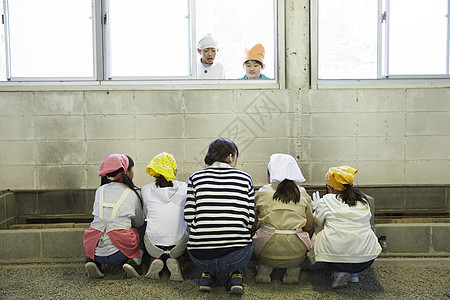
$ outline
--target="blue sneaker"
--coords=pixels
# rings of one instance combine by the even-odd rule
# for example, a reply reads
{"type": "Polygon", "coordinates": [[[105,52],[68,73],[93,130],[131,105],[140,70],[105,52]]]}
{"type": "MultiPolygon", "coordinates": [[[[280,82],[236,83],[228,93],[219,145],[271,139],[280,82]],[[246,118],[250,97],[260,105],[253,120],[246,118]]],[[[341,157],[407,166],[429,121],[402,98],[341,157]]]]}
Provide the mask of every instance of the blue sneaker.
{"type": "Polygon", "coordinates": [[[338,272],[334,271],[332,275],[332,288],[338,288],[347,286],[347,283],[350,279],[350,273],[344,272],[338,272]]]}
{"type": "Polygon", "coordinates": [[[203,272],[199,280],[199,290],[205,292],[209,292],[211,291],[211,287],[215,286],[217,283],[217,279],[215,276],[208,272],[203,272]]]}
{"type": "Polygon", "coordinates": [[[231,272],[230,278],[227,280],[226,285],[226,289],[229,294],[243,294],[244,292],[243,276],[241,272],[240,271],[236,271],[232,273],[231,272]]]}
{"type": "Polygon", "coordinates": [[[350,282],[355,283],[359,282],[359,278],[358,273],[350,273],[350,282]]]}

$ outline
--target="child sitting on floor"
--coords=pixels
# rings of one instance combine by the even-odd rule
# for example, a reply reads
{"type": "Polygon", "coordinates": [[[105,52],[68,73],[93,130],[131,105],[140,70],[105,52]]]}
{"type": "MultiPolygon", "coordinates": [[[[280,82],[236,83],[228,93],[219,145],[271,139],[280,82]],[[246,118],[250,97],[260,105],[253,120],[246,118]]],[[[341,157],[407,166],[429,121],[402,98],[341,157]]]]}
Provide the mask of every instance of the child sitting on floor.
{"type": "Polygon", "coordinates": [[[140,277],[139,270],[143,252],[140,248],[141,238],[137,228],[143,227],[144,221],[142,210],[141,196],[132,181],[134,174],[133,170],[134,162],[130,157],[120,154],[111,154],[106,157],[99,168],[100,172],[99,176],[106,176],[110,182],[97,189],[93,209],[94,218],[90,226],[84,233],[83,242],[88,260],[85,266],[89,278],[101,278],[105,275],[102,270],[101,264],[116,265],[122,265],[127,277],[140,277]]]}
{"type": "Polygon", "coordinates": [[[315,232],[313,236],[313,247],[308,256],[312,263],[321,262],[327,266],[332,272],[332,288],[346,287],[348,281],[355,282],[359,281],[358,273],[369,267],[382,250],[370,225],[371,213],[367,199],[357,188],[353,187],[353,181],[357,170],[349,166],[331,167],[325,176],[327,192],[321,199],[318,192],[313,193],[313,204],[315,220],[315,232]]]}
{"type": "Polygon", "coordinates": [[[186,224],[184,220],[184,208],[186,200],[187,188],[187,183],[174,180],[177,173],[177,169],[176,162],[172,154],[162,152],[154,157],[147,167],[146,172],[155,178],[155,182],[145,185],[142,189],[142,194],[144,206],[144,211],[147,221],[147,225],[144,237],[144,241],[147,251],[153,259],[145,277],[152,279],[160,279],[159,274],[163,268],[165,262],[170,274],[170,280],[179,281],[183,281],[180,265],[177,259],[186,251],[187,237],[186,228],[186,224]]]}
{"type": "Polygon", "coordinates": [[[300,264],[305,258],[307,252],[311,247],[308,231],[313,228],[314,220],[311,209],[311,198],[299,184],[305,180],[295,160],[291,155],[283,154],[272,154],[268,167],[269,183],[258,190],[255,199],[256,233],[253,237],[254,252],[260,262],[256,277],[256,283],[270,283],[273,268],[286,268],[286,272],[282,280],[286,284],[295,284],[299,282],[300,264]]]}

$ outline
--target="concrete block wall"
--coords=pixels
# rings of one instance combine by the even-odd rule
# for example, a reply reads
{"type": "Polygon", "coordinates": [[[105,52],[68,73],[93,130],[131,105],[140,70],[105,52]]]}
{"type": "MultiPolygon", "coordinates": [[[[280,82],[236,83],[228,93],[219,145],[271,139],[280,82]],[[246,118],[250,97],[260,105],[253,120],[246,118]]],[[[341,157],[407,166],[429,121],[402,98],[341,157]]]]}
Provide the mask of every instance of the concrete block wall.
{"type": "Polygon", "coordinates": [[[68,259],[72,261],[82,261],[85,256],[85,252],[82,241],[85,228],[63,228],[59,229],[48,229],[10,230],[1,231],[0,235],[2,242],[0,245],[0,262],[29,261],[53,261],[59,259],[68,259]]]}
{"type": "Polygon", "coordinates": [[[450,155],[448,151],[450,138],[450,109],[446,103],[450,96],[450,89],[364,90],[241,90],[118,91],[44,92],[0,92],[0,148],[3,154],[0,158],[0,165],[3,169],[0,180],[0,189],[36,190],[91,189],[99,186],[98,166],[108,153],[125,153],[133,157],[136,163],[135,181],[140,187],[152,180],[145,172],[145,167],[154,155],[162,151],[172,152],[179,163],[179,180],[187,180],[189,174],[203,167],[203,160],[208,144],[218,136],[233,139],[242,151],[237,166],[253,175],[255,185],[265,185],[267,162],[271,154],[277,152],[289,153],[297,158],[307,180],[306,185],[322,185],[328,167],[346,163],[359,169],[355,184],[367,186],[418,185],[447,185],[450,181],[450,155]]]}
{"type": "Polygon", "coordinates": [[[17,223],[17,218],[16,205],[14,193],[6,191],[7,192],[0,192],[0,230],[3,229],[7,229],[12,225],[17,223]]]}
{"type": "MultiPolygon", "coordinates": [[[[62,228],[3,230],[0,231],[0,263],[23,262],[33,262],[62,260],[77,261],[83,261],[85,256],[85,252],[82,241],[85,227],[81,228],[62,228]]],[[[388,257],[409,256],[415,257],[432,256],[443,256],[447,257],[450,252],[450,241],[448,238],[450,231],[450,223],[437,224],[417,223],[415,224],[375,224],[374,231],[378,237],[385,236],[387,246],[386,251],[381,253],[380,256],[388,257]]]]}
{"type": "Polygon", "coordinates": [[[381,254],[385,256],[441,256],[448,256],[450,252],[450,240],[448,237],[450,233],[450,224],[448,223],[437,224],[433,223],[417,223],[415,224],[375,224],[375,232],[378,237],[382,236],[386,236],[386,251],[381,254]]]}
{"type": "Polygon", "coordinates": [[[26,191],[16,192],[17,222],[19,224],[26,224],[28,219],[37,219],[44,218],[60,219],[60,222],[64,222],[64,218],[71,222],[78,221],[76,223],[89,222],[92,217],[92,211],[95,195],[95,190],[48,190],[46,191],[26,191]]]}

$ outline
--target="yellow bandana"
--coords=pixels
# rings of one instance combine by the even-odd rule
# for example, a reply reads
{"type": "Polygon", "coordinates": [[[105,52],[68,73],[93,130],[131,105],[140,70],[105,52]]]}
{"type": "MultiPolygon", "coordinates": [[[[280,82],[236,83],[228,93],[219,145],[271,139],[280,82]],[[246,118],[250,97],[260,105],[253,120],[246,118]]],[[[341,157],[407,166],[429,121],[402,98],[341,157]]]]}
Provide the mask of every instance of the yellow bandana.
{"type": "Polygon", "coordinates": [[[357,170],[351,167],[347,166],[338,166],[340,167],[335,167],[329,168],[329,169],[326,175],[326,184],[337,190],[342,191],[346,189],[347,188],[343,185],[352,185],[353,183],[354,177],[357,172],[357,170]]]}
{"type": "Polygon", "coordinates": [[[173,181],[175,178],[175,172],[177,169],[175,160],[172,154],[167,153],[163,152],[154,157],[147,167],[145,172],[151,176],[156,176],[161,175],[168,181],[173,181]]]}

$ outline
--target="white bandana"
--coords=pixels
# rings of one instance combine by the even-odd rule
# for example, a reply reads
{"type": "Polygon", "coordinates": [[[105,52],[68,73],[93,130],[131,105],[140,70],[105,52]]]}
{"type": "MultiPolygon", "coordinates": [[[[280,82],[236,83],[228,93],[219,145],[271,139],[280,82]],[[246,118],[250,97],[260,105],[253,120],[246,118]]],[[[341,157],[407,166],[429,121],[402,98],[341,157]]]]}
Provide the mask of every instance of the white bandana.
{"type": "Polygon", "coordinates": [[[303,182],[307,180],[303,176],[301,171],[297,163],[294,158],[290,155],[286,154],[272,154],[268,165],[268,169],[270,176],[270,182],[281,182],[286,179],[291,180],[295,182],[303,182]]]}

